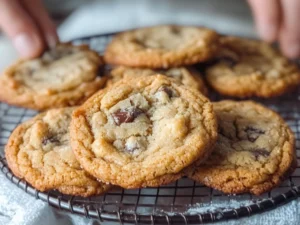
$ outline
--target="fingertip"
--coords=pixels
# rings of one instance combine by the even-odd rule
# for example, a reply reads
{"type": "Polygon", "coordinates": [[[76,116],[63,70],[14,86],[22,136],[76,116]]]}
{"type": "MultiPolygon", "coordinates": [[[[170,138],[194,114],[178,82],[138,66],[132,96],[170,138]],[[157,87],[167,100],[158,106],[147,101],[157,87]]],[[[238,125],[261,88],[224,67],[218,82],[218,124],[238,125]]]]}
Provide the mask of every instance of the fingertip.
{"type": "Polygon", "coordinates": [[[268,42],[272,42],[276,41],[278,35],[278,31],[280,26],[280,9],[279,5],[277,1],[269,0],[263,0],[265,1],[257,0],[248,0],[249,3],[251,7],[255,22],[257,30],[259,35],[263,40],[268,42]]]}
{"type": "Polygon", "coordinates": [[[23,3],[24,6],[30,14],[31,16],[35,21],[37,26],[38,26],[45,43],[47,47],[51,48],[55,47],[59,40],[54,22],[51,19],[44,7],[41,0],[24,0],[23,3]]]}
{"type": "Polygon", "coordinates": [[[298,20],[300,9],[300,1],[298,0],[282,0],[281,2],[283,19],[282,20],[281,28],[279,34],[279,39],[281,47],[283,54],[289,58],[294,59],[299,57],[300,55],[300,35],[299,18],[298,20]]]}
{"type": "Polygon", "coordinates": [[[59,39],[56,33],[57,32],[49,32],[45,34],[45,39],[47,40],[45,40],[49,48],[52,48],[56,46],[56,45],[59,41],[59,39]]]}
{"type": "Polygon", "coordinates": [[[286,27],[282,26],[279,32],[279,40],[280,49],[284,56],[285,56],[291,59],[294,59],[300,56],[300,35],[299,35],[296,33],[291,33],[286,27]]]}
{"type": "Polygon", "coordinates": [[[295,58],[299,57],[300,53],[300,39],[299,41],[296,39],[292,39],[288,36],[287,36],[285,32],[281,32],[280,38],[279,40],[280,44],[280,48],[283,54],[284,55],[289,58],[291,59],[295,59],[295,58]]]}
{"type": "Polygon", "coordinates": [[[299,57],[300,53],[300,44],[298,43],[294,43],[296,44],[289,44],[291,45],[285,44],[281,44],[281,50],[285,56],[291,59],[295,59],[299,57]]]}
{"type": "Polygon", "coordinates": [[[258,32],[260,37],[265,41],[270,43],[276,41],[277,37],[277,32],[278,28],[277,24],[270,24],[264,23],[262,22],[257,25],[258,32]]]}
{"type": "Polygon", "coordinates": [[[19,1],[15,0],[5,1],[0,1],[0,6],[1,10],[0,17],[0,25],[3,30],[12,41],[13,44],[19,53],[22,58],[31,58],[39,56],[42,52],[45,46],[45,42],[42,35],[41,35],[40,31],[35,22],[31,17],[27,11],[23,8],[19,1]]]}
{"type": "Polygon", "coordinates": [[[37,35],[33,33],[20,33],[15,36],[12,39],[13,44],[19,53],[21,58],[26,58],[26,59],[30,58],[34,58],[39,56],[42,52],[44,48],[44,46],[43,42],[38,35],[37,35]]]}

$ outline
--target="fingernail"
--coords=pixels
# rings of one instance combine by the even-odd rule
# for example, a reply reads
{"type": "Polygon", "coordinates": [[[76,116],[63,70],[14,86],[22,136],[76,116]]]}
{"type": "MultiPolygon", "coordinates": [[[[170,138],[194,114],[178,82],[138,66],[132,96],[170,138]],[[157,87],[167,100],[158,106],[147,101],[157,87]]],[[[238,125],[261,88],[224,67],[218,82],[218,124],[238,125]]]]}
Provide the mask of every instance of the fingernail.
{"type": "Polygon", "coordinates": [[[297,58],[300,54],[300,41],[298,42],[292,42],[287,45],[285,49],[285,51],[286,55],[290,58],[297,58]]]}
{"type": "Polygon", "coordinates": [[[258,28],[259,35],[260,35],[262,39],[268,42],[270,42],[275,41],[277,32],[277,26],[271,24],[267,24],[263,23],[259,25],[258,28]]]}
{"type": "Polygon", "coordinates": [[[30,35],[26,33],[22,33],[13,38],[13,44],[19,53],[21,57],[26,58],[28,58],[35,57],[37,52],[39,51],[40,46],[38,38],[34,35],[30,35]]]}
{"type": "Polygon", "coordinates": [[[54,48],[56,45],[58,41],[58,37],[55,35],[49,35],[47,36],[46,37],[46,41],[49,48],[54,48]]]}

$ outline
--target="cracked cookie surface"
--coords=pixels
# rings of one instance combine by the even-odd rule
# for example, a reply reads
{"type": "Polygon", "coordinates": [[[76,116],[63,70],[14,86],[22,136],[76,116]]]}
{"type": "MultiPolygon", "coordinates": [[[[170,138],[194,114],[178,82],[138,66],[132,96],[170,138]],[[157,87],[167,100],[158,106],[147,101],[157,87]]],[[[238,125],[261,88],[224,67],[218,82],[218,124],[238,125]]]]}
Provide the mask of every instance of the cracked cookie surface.
{"type": "Polygon", "coordinates": [[[158,75],[137,78],[132,82],[121,81],[109,88],[103,89],[92,97],[73,113],[71,125],[71,142],[76,156],[83,168],[103,182],[111,183],[126,188],[137,188],[151,186],[157,186],[169,183],[176,180],[182,176],[181,170],[198,159],[204,159],[210,153],[211,147],[215,142],[217,135],[217,127],[212,105],[201,93],[194,89],[190,90],[181,84],[165,76],[158,75]]]}
{"type": "Polygon", "coordinates": [[[103,193],[108,190],[111,186],[99,182],[81,168],[79,163],[76,159],[70,145],[69,127],[71,119],[71,114],[74,108],[64,108],[60,109],[54,109],[38,115],[32,119],[18,126],[13,132],[5,148],[6,159],[10,168],[15,175],[24,179],[37,189],[41,191],[46,191],[56,189],[65,194],[84,196],[84,197],[103,193]]]}
{"type": "Polygon", "coordinates": [[[222,94],[238,97],[249,97],[253,96],[262,97],[271,97],[280,95],[299,85],[300,81],[300,72],[296,65],[292,63],[271,46],[264,42],[234,37],[222,37],[220,40],[220,49],[211,65],[206,69],[206,77],[208,82],[214,89],[222,94]]]}
{"type": "Polygon", "coordinates": [[[135,67],[162,68],[178,67],[193,64],[207,60],[216,52],[218,45],[218,34],[214,31],[206,28],[187,26],[183,26],[161,25],[163,26],[158,26],[143,28],[125,32],[115,36],[111,43],[108,46],[105,52],[105,61],[111,64],[135,67]]]}
{"type": "Polygon", "coordinates": [[[208,92],[203,80],[202,81],[201,75],[196,69],[189,67],[184,67],[174,68],[163,70],[146,69],[138,68],[133,68],[120,66],[115,68],[110,72],[110,75],[106,84],[108,86],[112,85],[113,84],[122,79],[124,79],[128,80],[134,78],[136,78],[142,76],[148,76],[158,74],[162,74],[175,79],[188,87],[194,88],[200,91],[202,94],[207,95],[207,91],[208,92]]]}
{"type": "Polygon", "coordinates": [[[248,192],[258,195],[269,190],[278,185],[280,181],[290,174],[296,166],[295,143],[294,135],[288,126],[278,114],[256,103],[249,101],[236,102],[232,101],[221,101],[213,104],[219,125],[218,134],[219,132],[218,140],[214,149],[206,161],[189,172],[189,177],[206,185],[226,193],[232,194],[248,192]]]}
{"type": "Polygon", "coordinates": [[[70,44],[64,44],[60,43],[54,48],[47,51],[39,58],[28,60],[21,60],[8,68],[0,78],[0,99],[10,104],[16,105],[39,110],[77,105],[81,103],[102,87],[105,83],[105,79],[97,76],[99,67],[103,65],[103,61],[97,53],[91,50],[86,46],[74,46],[70,44]]]}

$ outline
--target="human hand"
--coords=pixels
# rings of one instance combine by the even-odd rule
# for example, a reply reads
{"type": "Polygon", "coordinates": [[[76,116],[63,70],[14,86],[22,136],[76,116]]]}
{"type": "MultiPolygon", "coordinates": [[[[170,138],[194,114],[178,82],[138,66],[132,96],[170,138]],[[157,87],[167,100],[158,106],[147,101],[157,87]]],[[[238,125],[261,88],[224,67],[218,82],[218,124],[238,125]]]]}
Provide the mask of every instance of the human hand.
{"type": "Polygon", "coordinates": [[[6,33],[8,37],[12,40],[13,44],[19,53],[21,57],[26,58],[30,58],[38,56],[47,47],[51,47],[55,45],[58,39],[55,26],[48,15],[40,0],[0,0],[0,28],[6,33]]]}
{"type": "Polygon", "coordinates": [[[283,54],[290,58],[297,58],[300,54],[300,0],[248,0],[250,6],[252,10],[259,35],[266,41],[271,42],[278,41],[283,54]]]}

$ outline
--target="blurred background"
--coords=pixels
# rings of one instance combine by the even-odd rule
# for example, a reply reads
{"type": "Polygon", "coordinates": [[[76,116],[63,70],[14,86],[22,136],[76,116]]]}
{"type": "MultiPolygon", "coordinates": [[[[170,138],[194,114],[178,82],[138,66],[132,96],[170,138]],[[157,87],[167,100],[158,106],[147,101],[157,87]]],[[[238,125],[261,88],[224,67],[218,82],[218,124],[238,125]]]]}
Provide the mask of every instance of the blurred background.
{"type": "MultiPolygon", "coordinates": [[[[43,0],[50,14],[57,24],[59,36],[62,41],[68,41],[75,38],[100,34],[120,31],[133,28],[159,24],[172,24],[201,25],[213,28],[222,33],[252,37],[256,37],[253,22],[251,17],[251,13],[246,2],[242,0],[228,0],[224,1],[216,0],[43,0]]],[[[0,72],[18,57],[16,52],[7,38],[0,32],[0,72]]]]}

